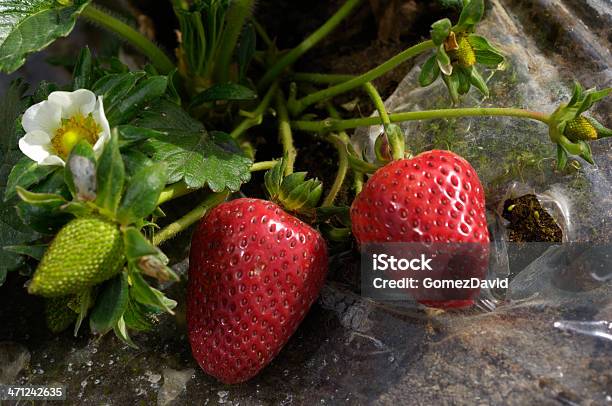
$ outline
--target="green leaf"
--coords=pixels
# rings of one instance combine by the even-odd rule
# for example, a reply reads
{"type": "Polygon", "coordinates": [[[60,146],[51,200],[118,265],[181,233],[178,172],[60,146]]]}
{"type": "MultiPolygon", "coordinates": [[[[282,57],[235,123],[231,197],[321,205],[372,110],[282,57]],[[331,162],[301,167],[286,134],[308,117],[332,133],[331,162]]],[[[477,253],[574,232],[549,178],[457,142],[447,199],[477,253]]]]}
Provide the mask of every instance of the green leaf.
{"type": "Polygon", "coordinates": [[[151,214],[157,206],[157,202],[162,191],[166,183],[166,166],[164,162],[160,162],[149,166],[144,166],[132,177],[127,185],[125,193],[120,206],[117,212],[117,220],[123,224],[131,224],[151,214]]]}
{"type": "Polygon", "coordinates": [[[96,158],[92,147],[87,141],[81,140],[70,152],[64,172],[66,184],[74,197],[82,201],[92,201],[96,199],[97,188],[96,171],[96,158]]]}
{"type": "Polygon", "coordinates": [[[143,145],[142,150],[158,162],[166,162],[168,166],[168,183],[174,183],[183,180],[191,188],[202,188],[205,184],[213,191],[218,192],[227,189],[237,192],[242,184],[250,180],[250,169],[252,161],[240,153],[234,140],[226,134],[217,132],[209,134],[203,130],[199,132],[172,132],[163,137],[149,140],[143,145]]]}
{"type": "Polygon", "coordinates": [[[16,196],[16,189],[18,186],[26,189],[38,183],[46,178],[54,171],[58,169],[58,167],[52,166],[42,166],[26,157],[24,157],[18,161],[12,169],[7,182],[6,188],[4,192],[4,200],[5,202],[16,196]]]}
{"type": "Polygon", "coordinates": [[[137,82],[146,75],[144,72],[129,72],[123,73],[106,75],[99,79],[92,87],[92,91],[98,95],[103,96],[104,106],[107,118],[113,114],[119,105],[124,99],[134,88],[137,82]]]}
{"type": "Polygon", "coordinates": [[[440,70],[438,64],[436,60],[436,56],[435,54],[428,58],[424,64],[420,73],[419,78],[419,82],[420,86],[425,87],[429,85],[435,81],[440,74],[440,70]]]}
{"type": "Polygon", "coordinates": [[[10,73],[22,66],[28,54],[38,51],[46,47],[59,37],[67,36],[74,28],[76,17],[88,4],[90,0],[72,0],[69,5],[62,5],[63,2],[55,0],[1,0],[0,5],[0,71],[10,73]]]}
{"type": "Polygon", "coordinates": [[[126,272],[121,272],[120,274],[105,283],[101,288],[101,293],[98,295],[95,306],[90,315],[90,326],[92,333],[103,335],[110,331],[124,313],[127,308],[128,296],[128,281],[126,272]]]}
{"type": "Polygon", "coordinates": [[[109,122],[112,126],[125,123],[134,118],[147,103],[160,97],[166,92],[168,84],[168,79],[164,76],[153,76],[140,80],[133,89],[114,105],[107,115],[109,122]]]}
{"type": "MultiPolygon", "coordinates": [[[[70,220],[72,216],[62,212],[61,207],[66,204],[66,199],[71,196],[65,184],[63,171],[56,171],[44,181],[32,188],[31,192],[25,191],[29,193],[41,194],[39,204],[32,204],[22,201],[17,204],[17,212],[22,222],[39,233],[48,234],[53,234],[70,220]]],[[[31,197],[35,202],[37,197],[31,197]]],[[[15,245],[15,243],[10,243],[7,245],[15,245]]]]}
{"type": "Polygon", "coordinates": [[[461,13],[457,24],[455,27],[455,31],[471,31],[476,24],[481,20],[484,14],[484,0],[470,0],[464,7],[461,13]]]}
{"type": "MultiPolygon", "coordinates": [[[[22,97],[28,86],[21,81],[14,81],[0,100],[0,148],[0,196],[5,196],[9,175],[14,165],[24,156],[17,147],[19,138],[23,133],[18,118],[28,105],[28,98],[22,97]]],[[[0,199],[0,283],[1,285],[8,270],[14,270],[23,264],[20,256],[2,249],[1,248],[8,245],[19,245],[33,241],[38,237],[38,233],[26,226],[16,214],[14,198],[7,201],[0,199]]]]}
{"type": "Polygon", "coordinates": [[[41,260],[48,246],[49,245],[43,244],[38,244],[36,245],[26,245],[6,246],[3,248],[7,251],[32,258],[39,261],[41,260]]]}
{"type": "Polygon", "coordinates": [[[92,84],[93,76],[93,71],[94,65],[91,52],[86,45],[81,51],[74,69],[73,72],[73,90],[83,89],[87,89],[91,88],[92,84]]]}
{"type": "Polygon", "coordinates": [[[174,131],[196,132],[204,130],[203,124],[193,118],[184,110],[179,106],[166,99],[161,99],[149,105],[149,108],[143,111],[138,118],[131,123],[133,126],[169,132],[174,131]]]}
{"type": "Polygon", "coordinates": [[[176,302],[168,298],[160,291],[151,287],[144,279],[140,273],[136,272],[131,272],[130,275],[131,284],[130,295],[136,301],[144,305],[152,307],[159,310],[174,315],[173,309],[176,307],[176,302]]]}
{"type": "Polygon", "coordinates": [[[226,100],[227,101],[236,101],[253,100],[257,99],[257,93],[247,87],[233,83],[225,83],[223,84],[216,84],[195,96],[191,104],[192,107],[198,106],[210,102],[226,100]]]}
{"type": "Polygon", "coordinates": [[[469,92],[471,84],[470,83],[470,76],[472,71],[474,70],[472,65],[472,67],[466,68],[456,67],[452,75],[452,76],[456,76],[459,82],[458,91],[460,95],[466,94],[469,92]]]}
{"type": "Polygon", "coordinates": [[[444,42],[450,34],[452,25],[451,21],[447,18],[436,21],[432,24],[430,34],[431,32],[431,38],[435,45],[439,46],[444,43],[444,42]]]}
{"type": "Polygon", "coordinates": [[[125,179],[125,169],[121,155],[119,151],[117,130],[113,130],[111,137],[104,149],[100,157],[96,173],[97,181],[97,193],[96,204],[111,214],[115,214],[120,202],[123,190],[125,179]]]}

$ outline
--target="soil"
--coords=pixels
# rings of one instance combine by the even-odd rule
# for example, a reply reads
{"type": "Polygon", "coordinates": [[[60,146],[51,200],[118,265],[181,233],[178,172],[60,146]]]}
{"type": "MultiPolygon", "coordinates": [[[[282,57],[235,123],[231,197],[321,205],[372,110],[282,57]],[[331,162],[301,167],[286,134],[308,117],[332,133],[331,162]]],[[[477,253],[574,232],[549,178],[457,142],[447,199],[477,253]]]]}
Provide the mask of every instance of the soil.
{"type": "Polygon", "coordinates": [[[508,228],[510,241],[515,242],[562,242],[562,230],[552,217],[540,204],[535,195],[529,194],[513,199],[509,199],[504,202],[503,217],[510,222],[508,228]]]}

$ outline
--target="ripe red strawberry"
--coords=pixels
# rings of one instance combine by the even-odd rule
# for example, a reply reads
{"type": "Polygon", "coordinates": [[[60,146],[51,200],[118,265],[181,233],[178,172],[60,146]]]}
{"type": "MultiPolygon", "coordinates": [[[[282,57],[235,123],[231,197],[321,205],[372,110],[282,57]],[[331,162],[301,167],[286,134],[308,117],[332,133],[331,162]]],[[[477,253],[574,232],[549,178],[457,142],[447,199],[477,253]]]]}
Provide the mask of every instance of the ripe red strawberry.
{"type": "Polygon", "coordinates": [[[294,332],[317,297],[325,279],[328,262],[326,245],[320,234],[308,225],[288,214],[276,204],[263,200],[242,198],[215,207],[200,224],[193,237],[190,258],[187,310],[187,319],[192,352],[202,369],[225,383],[239,383],[252,378],[276,356],[294,332]]]}
{"type": "MultiPolygon", "coordinates": [[[[455,265],[464,265],[473,260],[473,267],[462,266],[463,271],[471,269],[470,274],[455,275],[451,269],[446,275],[457,279],[473,277],[484,277],[487,261],[489,236],[486,220],[484,191],[475,170],[465,159],[449,151],[433,150],[421,154],[411,159],[403,159],[391,162],[374,173],[352,204],[351,215],[353,233],[359,244],[388,242],[457,243],[481,243],[477,244],[466,244],[471,250],[456,253],[455,265]]],[[[478,293],[478,289],[457,300],[426,300],[427,294],[421,291],[421,303],[437,307],[463,307],[473,304],[472,298],[478,293]]]]}

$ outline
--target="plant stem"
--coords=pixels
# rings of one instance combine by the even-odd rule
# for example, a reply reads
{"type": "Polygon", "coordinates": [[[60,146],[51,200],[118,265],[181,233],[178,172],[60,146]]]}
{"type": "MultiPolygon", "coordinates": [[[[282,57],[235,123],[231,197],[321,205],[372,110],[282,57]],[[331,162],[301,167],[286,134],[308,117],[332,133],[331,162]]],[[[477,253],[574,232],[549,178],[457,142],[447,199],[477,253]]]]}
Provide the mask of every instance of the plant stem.
{"type": "Polygon", "coordinates": [[[271,49],[275,48],[275,45],[268,34],[265,29],[258,21],[253,18],[251,20],[257,33],[261,38],[269,49],[271,49]]]}
{"type": "Polygon", "coordinates": [[[352,79],[356,76],[347,74],[336,74],[314,73],[298,72],[300,73],[294,73],[291,77],[292,81],[304,82],[308,82],[316,84],[338,84],[352,79]]]}
{"type": "Polygon", "coordinates": [[[304,109],[313,104],[351,90],[374,80],[388,72],[407,60],[434,47],[433,41],[427,40],[411,47],[398,54],[375,68],[361,75],[347,81],[328,88],[312,94],[308,95],[288,107],[293,116],[299,115],[304,109]]]}
{"type": "Polygon", "coordinates": [[[349,165],[345,141],[339,136],[335,134],[327,134],[326,139],[336,147],[338,154],[338,170],[333,184],[329,192],[322,203],[322,207],[327,207],[332,206],[344,182],[349,165]]]}
{"type": "MultiPolygon", "coordinates": [[[[363,183],[363,174],[353,170],[353,187],[357,194],[362,191],[363,183]]],[[[328,100],[325,104],[330,117],[337,119],[341,118],[340,114],[332,103],[328,100]]],[[[348,145],[350,144],[351,140],[345,131],[339,131],[338,135],[340,139],[344,144],[345,152],[348,145]]]]}
{"type": "Polygon", "coordinates": [[[258,84],[258,88],[260,91],[268,86],[277,79],[280,74],[289,66],[302,56],[306,52],[329,34],[343,20],[352,12],[354,8],[360,4],[362,0],[347,0],[339,10],[326,22],[318,29],[275,63],[275,64],[264,76],[258,84]]]}
{"type": "Polygon", "coordinates": [[[225,28],[223,32],[217,49],[219,53],[216,63],[215,70],[218,83],[228,82],[231,60],[245,22],[253,10],[255,0],[235,0],[230,3],[230,7],[226,15],[226,21],[225,28]]]}
{"type": "Polygon", "coordinates": [[[279,161],[273,160],[269,161],[264,161],[258,162],[253,164],[251,168],[251,172],[264,171],[268,170],[275,166],[278,162],[279,161]]]}
{"type": "MultiPolygon", "coordinates": [[[[191,188],[186,185],[183,181],[179,181],[166,187],[161,193],[157,203],[158,206],[172,200],[186,195],[201,189],[195,188],[191,188]]],[[[273,160],[269,161],[263,161],[257,162],[252,165],[250,169],[251,172],[255,172],[268,170],[272,168],[279,161],[273,160]]]]}
{"type": "Polygon", "coordinates": [[[178,234],[186,229],[190,226],[198,221],[211,209],[224,201],[228,196],[230,192],[224,191],[218,193],[214,193],[210,195],[201,203],[195,208],[184,216],[165,227],[153,236],[153,243],[156,247],[173,238],[178,234]]]}
{"type": "Polygon", "coordinates": [[[369,96],[378,112],[383,124],[390,124],[391,122],[385,106],[383,101],[378,91],[371,82],[364,83],[364,89],[369,96]]]}
{"type": "MultiPolygon", "coordinates": [[[[454,109],[444,109],[421,111],[398,113],[389,115],[390,121],[394,123],[397,122],[446,118],[477,116],[504,116],[533,119],[548,124],[549,116],[543,113],[514,108],[458,108],[454,109]]],[[[368,117],[366,118],[347,119],[341,120],[331,118],[321,121],[294,121],[290,124],[294,130],[299,130],[312,132],[331,131],[338,131],[360,127],[381,124],[381,117],[368,117]]]]}
{"type": "Polygon", "coordinates": [[[90,3],[82,12],[82,16],[116,34],[130,43],[135,48],[148,57],[160,73],[167,74],[171,72],[175,67],[171,59],[159,48],[151,41],[132,27],[109,14],[90,3]]]}
{"type": "Polygon", "coordinates": [[[178,182],[170,185],[165,188],[160,195],[157,204],[158,206],[171,200],[175,199],[193,192],[199,189],[190,188],[182,181],[178,182]]]}
{"type": "Polygon", "coordinates": [[[277,102],[278,123],[279,137],[283,148],[283,152],[286,162],[285,176],[292,174],[297,155],[297,151],[294,146],[292,132],[285,99],[280,89],[276,94],[277,102]]]}
{"type": "Polygon", "coordinates": [[[252,127],[259,125],[262,122],[264,114],[268,108],[272,98],[276,92],[278,86],[276,82],[270,88],[260,103],[254,111],[249,115],[251,116],[246,118],[231,132],[230,136],[235,139],[239,138],[243,133],[252,127]]]}

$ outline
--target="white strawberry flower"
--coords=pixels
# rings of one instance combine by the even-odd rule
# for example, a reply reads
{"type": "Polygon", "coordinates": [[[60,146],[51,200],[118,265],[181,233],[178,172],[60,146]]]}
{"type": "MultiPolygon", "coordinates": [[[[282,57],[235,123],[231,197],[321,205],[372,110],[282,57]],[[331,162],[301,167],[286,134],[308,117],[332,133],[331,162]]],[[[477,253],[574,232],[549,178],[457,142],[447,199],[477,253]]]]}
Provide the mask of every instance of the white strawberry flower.
{"type": "Polygon", "coordinates": [[[34,105],[27,109],[22,118],[22,125],[26,133],[19,141],[19,148],[27,156],[41,165],[65,165],[65,161],[73,147],[80,141],[84,139],[92,145],[96,156],[100,155],[105,144],[110,138],[110,126],[105,115],[102,97],[97,97],[91,90],[80,89],[73,92],[57,91],[50,94],[47,100],[34,105]]]}

